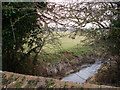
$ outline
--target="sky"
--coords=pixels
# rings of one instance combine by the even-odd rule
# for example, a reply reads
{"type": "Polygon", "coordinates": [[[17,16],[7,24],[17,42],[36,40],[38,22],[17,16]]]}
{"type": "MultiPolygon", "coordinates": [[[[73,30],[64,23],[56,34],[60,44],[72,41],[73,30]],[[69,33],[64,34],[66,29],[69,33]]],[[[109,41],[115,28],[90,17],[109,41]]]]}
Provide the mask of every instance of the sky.
{"type": "MultiPolygon", "coordinates": [[[[66,3],[70,3],[68,2],[72,3],[77,1],[81,2],[79,1],[86,1],[84,0],[46,0],[50,2],[63,3],[63,4],[66,3]]],[[[88,23],[85,28],[89,28],[93,26],[91,23],[88,23]]],[[[50,23],[48,26],[56,27],[56,25],[55,23],[50,23]]],[[[57,26],[58,27],[60,28],[64,26],[58,25],[57,26]]],[[[72,22],[67,22],[70,24],[75,24],[72,22]]],[[[66,21],[62,21],[65,22],[66,24],[66,21]]],[[[69,27],[68,26],[68,28],[69,28],[69,27]]]]}
{"type": "Polygon", "coordinates": [[[45,1],[52,2],[71,2],[69,3],[76,2],[119,2],[120,0],[47,0],[45,1]]]}
{"type": "MultiPolygon", "coordinates": [[[[66,3],[71,2],[71,3],[76,1],[80,1],[78,2],[83,1],[91,1],[89,0],[48,0],[46,1],[52,2],[61,3],[61,2],[65,3],[66,1],[66,3]]],[[[52,22],[53,23],[51,23],[47,26],[54,27],[60,27],[58,28],[64,27],[60,25],[56,25],[56,24],[52,22]]],[[[85,24],[87,25],[83,28],[88,28],[86,29],[93,27],[91,28],[95,27],[95,25],[91,23],[87,23],[89,24],[85,24]]],[[[67,22],[73,24],[75,23],[69,22],[67,22]]],[[[105,23],[108,24],[108,22],[105,23]]],[[[65,22],[64,20],[63,23],[65,22]]],[[[68,28],[69,28],[69,27],[68,26],[68,28]]]]}

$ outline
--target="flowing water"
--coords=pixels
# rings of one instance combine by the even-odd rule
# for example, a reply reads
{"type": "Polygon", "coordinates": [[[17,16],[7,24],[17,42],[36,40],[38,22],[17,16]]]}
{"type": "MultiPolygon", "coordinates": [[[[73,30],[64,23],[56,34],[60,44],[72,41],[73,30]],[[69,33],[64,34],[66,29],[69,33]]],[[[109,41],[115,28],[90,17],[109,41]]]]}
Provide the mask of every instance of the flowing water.
{"type": "Polygon", "coordinates": [[[92,76],[97,72],[101,65],[102,64],[101,61],[97,61],[93,64],[92,64],[89,66],[80,70],[80,71],[69,75],[63,78],[62,81],[70,81],[83,83],[86,82],[87,79],[92,76]]]}

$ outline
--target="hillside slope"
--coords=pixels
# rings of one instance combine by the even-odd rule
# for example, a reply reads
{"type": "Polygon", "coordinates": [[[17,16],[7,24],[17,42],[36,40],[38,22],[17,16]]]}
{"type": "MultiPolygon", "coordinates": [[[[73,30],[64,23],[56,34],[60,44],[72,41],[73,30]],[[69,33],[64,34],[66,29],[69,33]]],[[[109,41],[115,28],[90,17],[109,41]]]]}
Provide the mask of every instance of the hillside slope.
{"type": "Polygon", "coordinates": [[[119,88],[120,90],[120,87],[115,87],[102,85],[98,85],[86,83],[80,83],[68,82],[57,80],[58,79],[47,78],[39,76],[40,77],[36,76],[33,76],[20,74],[16,73],[8,72],[5,71],[1,73],[2,75],[2,85],[0,87],[3,88],[119,88]]]}

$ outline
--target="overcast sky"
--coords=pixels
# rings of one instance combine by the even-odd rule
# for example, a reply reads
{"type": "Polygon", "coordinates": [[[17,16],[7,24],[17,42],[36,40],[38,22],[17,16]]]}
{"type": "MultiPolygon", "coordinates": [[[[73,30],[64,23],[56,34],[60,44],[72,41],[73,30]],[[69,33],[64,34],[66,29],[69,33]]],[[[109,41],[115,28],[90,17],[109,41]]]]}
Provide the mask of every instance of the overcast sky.
{"type": "Polygon", "coordinates": [[[71,2],[69,3],[76,2],[119,2],[120,0],[47,0],[45,1],[52,2],[71,2]]]}
{"type": "MultiPolygon", "coordinates": [[[[47,1],[59,3],[64,2],[62,3],[67,3],[71,2],[71,3],[76,1],[80,1],[79,2],[84,0],[70,0],[68,1],[70,2],[66,2],[69,0],[48,0],[47,1]]],[[[53,27],[64,27],[55,23],[51,22],[52,23],[48,24],[48,26],[53,27]]],[[[91,28],[92,26],[92,28],[97,26],[91,23],[87,23],[89,24],[85,24],[87,25],[83,28],[91,28]]],[[[75,23],[68,21],[64,20],[66,21],[62,21],[62,23],[68,23],[72,25],[73,24],[75,23]]],[[[110,24],[106,21],[104,22],[108,25],[110,24]]],[[[90,1],[91,0],[89,0],[89,1],[90,1]]],[[[48,16],[49,16],[49,15],[48,14],[48,16]]]]}

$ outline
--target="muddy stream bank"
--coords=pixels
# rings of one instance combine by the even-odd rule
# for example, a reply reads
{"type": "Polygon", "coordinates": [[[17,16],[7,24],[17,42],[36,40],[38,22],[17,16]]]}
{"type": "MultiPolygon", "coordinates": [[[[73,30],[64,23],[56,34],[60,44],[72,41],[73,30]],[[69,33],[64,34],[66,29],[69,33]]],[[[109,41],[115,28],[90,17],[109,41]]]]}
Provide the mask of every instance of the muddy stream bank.
{"type": "MultiPolygon", "coordinates": [[[[36,76],[41,76],[53,78],[61,80],[63,78],[73,73],[78,72],[81,70],[83,71],[87,69],[88,69],[88,72],[90,68],[94,71],[89,72],[93,74],[91,74],[90,74],[87,76],[85,77],[87,78],[91,76],[92,75],[94,75],[95,72],[99,69],[100,65],[99,65],[101,61],[103,61],[106,59],[102,59],[106,57],[102,57],[94,53],[89,53],[91,54],[86,54],[75,56],[73,58],[73,56],[66,59],[67,60],[62,60],[56,63],[57,64],[46,63],[46,66],[45,64],[42,68],[42,66],[36,69],[37,70],[37,74],[39,74],[36,76]],[[94,68],[95,66],[95,69],[92,68],[94,68]]],[[[84,81],[83,79],[82,83],[84,81]]]]}

